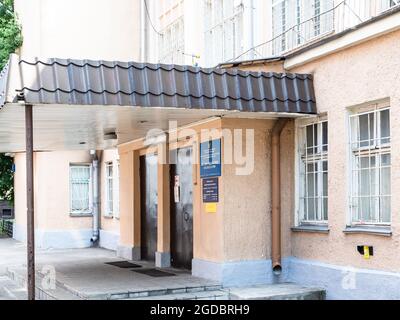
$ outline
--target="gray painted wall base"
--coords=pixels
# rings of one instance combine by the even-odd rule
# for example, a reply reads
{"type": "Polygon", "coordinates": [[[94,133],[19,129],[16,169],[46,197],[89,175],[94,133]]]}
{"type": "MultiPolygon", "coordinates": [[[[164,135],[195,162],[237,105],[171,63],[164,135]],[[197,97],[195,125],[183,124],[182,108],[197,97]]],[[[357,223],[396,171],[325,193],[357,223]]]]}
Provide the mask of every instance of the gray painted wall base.
{"type": "Polygon", "coordinates": [[[160,252],[156,252],[155,255],[155,266],[159,268],[167,268],[171,267],[171,257],[170,253],[160,252]]]}
{"type": "MultiPolygon", "coordinates": [[[[45,230],[35,229],[35,247],[43,249],[66,249],[87,248],[91,246],[92,229],[66,230],[45,230]]],[[[26,243],[26,226],[14,224],[13,229],[13,239],[26,243]]]]}
{"type": "Polygon", "coordinates": [[[118,245],[117,250],[117,256],[127,260],[137,261],[141,260],[141,248],[139,247],[133,247],[121,245],[118,245]]]}
{"type": "Polygon", "coordinates": [[[118,233],[110,232],[111,231],[100,230],[100,241],[99,246],[102,248],[108,249],[110,250],[117,251],[118,246],[120,237],[118,233]]]}
{"type": "Polygon", "coordinates": [[[288,259],[290,261],[289,274],[289,280],[302,285],[323,287],[326,290],[328,299],[365,300],[393,299],[400,300],[400,273],[396,273],[373,270],[339,266],[314,261],[304,260],[292,257],[288,259]]]}
{"type": "Polygon", "coordinates": [[[219,282],[226,287],[235,287],[248,286],[262,284],[269,284],[283,282],[287,281],[288,266],[285,260],[283,262],[283,267],[282,274],[279,276],[274,275],[272,271],[272,264],[271,260],[265,260],[245,261],[221,263],[207,261],[203,260],[195,259],[192,262],[192,275],[199,277],[214,280],[219,282]]]}

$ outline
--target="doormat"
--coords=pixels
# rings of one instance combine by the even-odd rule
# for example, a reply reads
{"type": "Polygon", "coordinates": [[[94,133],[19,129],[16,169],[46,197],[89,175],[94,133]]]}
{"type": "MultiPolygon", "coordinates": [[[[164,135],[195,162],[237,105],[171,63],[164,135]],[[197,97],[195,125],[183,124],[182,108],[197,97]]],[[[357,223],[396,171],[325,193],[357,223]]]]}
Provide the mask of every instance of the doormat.
{"type": "Polygon", "coordinates": [[[128,262],[129,261],[119,261],[115,262],[109,262],[104,264],[106,264],[121,268],[125,269],[134,268],[141,268],[141,265],[136,264],[128,262]]]}
{"type": "Polygon", "coordinates": [[[145,269],[141,270],[133,270],[131,271],[139,273],[153,277],[168,277],[175,276],[175,274],[163,271],[156,269],[145,269]]]}

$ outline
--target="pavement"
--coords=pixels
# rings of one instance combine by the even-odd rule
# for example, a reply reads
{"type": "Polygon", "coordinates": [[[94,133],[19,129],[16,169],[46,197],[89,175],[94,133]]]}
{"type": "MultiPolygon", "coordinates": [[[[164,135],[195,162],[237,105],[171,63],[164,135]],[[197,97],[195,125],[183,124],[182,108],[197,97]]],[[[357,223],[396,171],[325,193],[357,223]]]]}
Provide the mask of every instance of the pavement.
{"type": "MultiPolygon", "coordinates": [[[[114,251],[98,248],[86,248],[88,249],[36,250],[36,282],[37,286],[36,295],[38,299],[49,300],[134,300],[138,299],[159,300],[230,300],[321,300],[325,298],[325,292],[317,288],[308,288],[292,284],[283,284],[256,286],[245,288],[224,288],[217,282],[192,276],[190,272],[171,268],[161,270],[170,273],[174,276],[157,277],[136,272],[138,270],[155,270],[154,265],[147,262],[134,262],[140,268],[120,268],[106,263],[120,261],[114,251]]],[[[12,239],[0,239],[0,299],[26,299],[26,246],[12,239]]]]}

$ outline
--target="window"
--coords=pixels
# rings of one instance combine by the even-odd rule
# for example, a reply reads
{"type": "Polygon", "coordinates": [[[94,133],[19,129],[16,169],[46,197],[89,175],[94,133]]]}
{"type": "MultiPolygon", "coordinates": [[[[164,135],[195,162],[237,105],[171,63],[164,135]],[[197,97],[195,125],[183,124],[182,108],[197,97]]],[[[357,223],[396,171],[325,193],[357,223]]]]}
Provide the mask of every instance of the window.
{"type": "Polygon", "coordinates": [[[113,202],[114,194],[113,196],[114,191],[113,180],[114,182],[113,175],[113,163],[111,162],[106,164],[106,212],[106,216],[112,216],[113,214],[113,202]]]}
{"type": "Polygon", "coordinates": [[[115,218],[119,219],[120,206],[119,193],[120,187],[119,189],[120,179],[120,163],[118,159],[117,161],[115,171],[116,171],[114,184],[115,184],[114,203],[114,214],[115,218]]]}
{"type": "Polygon", "coordinates": [[[328,121],[320,120],[298,126],[299,182],[299,194],[300,196],[298,210],[298,222],[300,225],[309,224],[318,224],[327,223],[328,219],[328,121]]]}
{"type": "Polygon", "coordinates": [[[391,221],[391,149],[390,126],[390,112],[389,108],[381,108],[375,105],[372,110],[354,114],[350,116],[350,142],[351,164],[350,204],[351,224],[379,224],[388,225],[391,221]]]}
{"type": "Polygon", "coordinates": [[[184,30],[184,18],[185,17],[181,16],[161,31],[163,35],[160,40],[161,42],[161,55],[160,62],[164,63],[175,64],[184,64],[185,60],[185,53],[184,30]]]}
{"type": "Polygon", "coordinates": [[[334,4],[334,0],[272,0],[272,24],[273,36],[272,47],[273,55],[278,55],[283,52],[291,50],[317,37],[334,30],[334,11],[333,13],[334,4]]]}
{"type": "Polygon", "coordinates": [[[91,202],[91,165],[70,165],[70,205],[72,214],[88,214],[92,213],[91,202]]]}
{"type": "Polygon", "coordinates": [[[106,186],[105,184],[106,190],[106,211],[105,215],[109,217],[115,216],[114,217],[119,219],[119,161],[113,162],[106,163],[106,186]]]}
{"type": "Polygon", "coordinates": [[[243,20],[244,6],[241,0],[204,0],[205,18],[204,16],[205,34],[205,43],[210,46],[210,50],[208,54],[206,54],[206,65],[211,67],[228,60],[233,59],[240,55],[243,51],[243,20]]]}

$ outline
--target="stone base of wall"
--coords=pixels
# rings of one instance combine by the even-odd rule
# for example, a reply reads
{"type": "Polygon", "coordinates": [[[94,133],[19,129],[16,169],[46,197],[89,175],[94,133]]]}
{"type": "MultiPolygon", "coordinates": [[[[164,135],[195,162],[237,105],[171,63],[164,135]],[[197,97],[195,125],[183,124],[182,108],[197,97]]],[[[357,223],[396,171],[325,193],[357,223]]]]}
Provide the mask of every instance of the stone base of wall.
{"type": "Polygon", "coordinates": [[[117,256],[124,259],[128,260],[137,261],[141,260],[141,248],[139,247],[133,247],[122,245],[118,245],[117,250],[117,256]]]}
{"type": "Polygon", "coordinates": [[[102,230],[100,230],[100,240],[99,245],[102,249],[103,248],[110,250],[117,251],[118,246],[120,237],[118,233],[102,230]]]}
{"type": "Polygon", "coordinates": [[[309,286],[314,286],[324,288],[327,293],[327,299],[365,300],[377,300],[381,299],[396,300],[400,300],[400,273],[394,273],[375,270],[363,269],[354,268],[350,266],[346,267],[327,264],[315,261],[304,260],[296,258],[289,258],[289,280],[298,284],[309,286]]]}
{"type": "Polygon", "coordinates": [[[285,260],[282,262],[283,268],[281,275],[277,276],[272,273],[272,264],[271,260],[241,261],[235,262],[219,263],[196,259],[192,260],[192,274],[195,276],[217,281],[226,287],[237,287],[264,284],[269,284],[283,282],[287,281],[288,271],[288,266],[285,260]]]}
{"type": "MultiPolygon", "coordinates": [[[[91,246],[92,229],[70,230],[61,230],[63,231],[55,230],[52,231],[36,229],[35,232],[35,247],[42,249],[66,249],[87,248],[91,246]]],[[[18,241],[26,243],[26,226],[14,224],[13,231],[13,238],[18,241]]]]}

